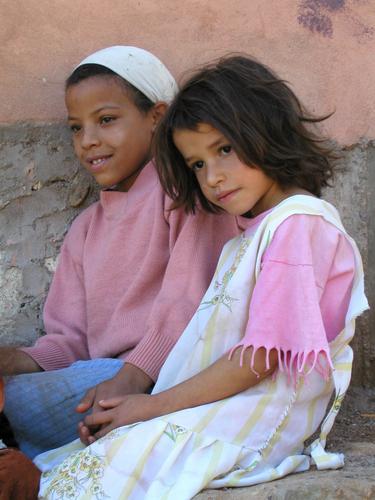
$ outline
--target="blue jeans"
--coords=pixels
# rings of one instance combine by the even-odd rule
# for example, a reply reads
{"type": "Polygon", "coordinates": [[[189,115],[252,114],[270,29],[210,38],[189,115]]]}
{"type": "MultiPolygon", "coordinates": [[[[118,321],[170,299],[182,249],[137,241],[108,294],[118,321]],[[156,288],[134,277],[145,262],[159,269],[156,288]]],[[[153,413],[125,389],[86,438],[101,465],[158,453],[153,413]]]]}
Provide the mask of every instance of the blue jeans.
{"type": "Polygon", "coordinates": [[[96,359],[88,361],[79,361],[64,369],[7,377],[5,389],[5,405],[4,412],[10,423],[16,439],[22,451],[31,458],[40,453],[63,445],[77,438],[77,424],[82,418],[82,414],[75,413],[75,408],[87,390],[101,382],[114,376],[123,365],[123,361],[118,359],[96,359]]]}

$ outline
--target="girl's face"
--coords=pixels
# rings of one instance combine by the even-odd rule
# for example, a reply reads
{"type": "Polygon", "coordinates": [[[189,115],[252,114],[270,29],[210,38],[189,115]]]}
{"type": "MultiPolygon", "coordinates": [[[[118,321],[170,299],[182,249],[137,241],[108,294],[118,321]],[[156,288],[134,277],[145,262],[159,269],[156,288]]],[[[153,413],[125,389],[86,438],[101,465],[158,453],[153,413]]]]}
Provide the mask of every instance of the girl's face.
{"type": "Polygon", "coordinates": [[[113,78],[97,76],[88,78],[68,88],[66,92],[66,105],[68,112],[68,122],[73,133],[73,142],[76,155],[84,168],[88,170],[102,187],[110,187],[116,185],[118,189],[126,191],[131,187],[140,171],[150,158],[150,148],[152,136],[156,121],[156,117],[153,108],[146,114],[139,111],[124,87],[113,78]]]}
{"type": "Polygon", "coordinates": [[[212,203],[233,215],[243,215],[250,211],[254,216],[271,208],[288,196],[282,191],[277,182],[272,180],[259,167],[251,167],[241,162],[231,145],[222,133],[208,124],[202,123],[195,130],[183,129],[176,129],[173,134],[173,138],[175,145],[184,158],[187,166],[194,171],[204,196],[212,203]]]}

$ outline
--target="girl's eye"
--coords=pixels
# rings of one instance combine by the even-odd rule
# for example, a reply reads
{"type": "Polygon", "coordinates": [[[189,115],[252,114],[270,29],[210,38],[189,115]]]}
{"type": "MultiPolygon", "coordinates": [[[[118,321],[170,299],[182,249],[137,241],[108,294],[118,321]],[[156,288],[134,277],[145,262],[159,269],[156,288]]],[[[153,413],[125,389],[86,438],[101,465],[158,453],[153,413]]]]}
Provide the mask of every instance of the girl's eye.
{"type": "Polygon", "coordinates": [[[100,121],[101,124],[107,124],[115,120],[115,117],[111,116],[105,116],[101,118],[100,121]]]}
{"type": "Polygon", "coordinates": [[[225,145],[220,148],[221,152],[223,155],[227,155],[231,153],[232,151],[232,146],[230,145],[225,145]]]}
{"type": "Polygon", "coordinates": [[[194,171],[197,171],[203,168],[204,164],[204,162],[202,161],[198,161],[196,162],[191,165],[191,169],[194,171]]]}

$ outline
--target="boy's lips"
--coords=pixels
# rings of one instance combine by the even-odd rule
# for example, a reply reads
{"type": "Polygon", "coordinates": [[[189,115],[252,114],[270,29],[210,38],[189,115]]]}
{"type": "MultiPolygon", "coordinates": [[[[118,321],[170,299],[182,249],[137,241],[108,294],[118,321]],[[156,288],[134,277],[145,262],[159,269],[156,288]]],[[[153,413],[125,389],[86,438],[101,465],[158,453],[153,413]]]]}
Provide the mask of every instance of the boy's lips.
{"type": "Polygon", "coordinates": [[[86,162],[90,164],[91,169],[96,171],[97,170],[101,169],[107,162],[110,159],[112,155],[97,155],[90,157],[86,158],[86,162]]]}

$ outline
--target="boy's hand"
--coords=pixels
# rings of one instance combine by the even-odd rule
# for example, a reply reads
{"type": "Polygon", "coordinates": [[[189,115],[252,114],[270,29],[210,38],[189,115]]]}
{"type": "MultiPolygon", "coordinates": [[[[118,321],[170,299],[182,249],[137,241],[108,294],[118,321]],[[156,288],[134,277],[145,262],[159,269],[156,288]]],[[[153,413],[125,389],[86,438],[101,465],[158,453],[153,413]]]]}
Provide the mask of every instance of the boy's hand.
{"type": "Polygon", "coordinates": [[[148,394],[135,394],[131,395],[123,396],[100,401],[102,411],[94,413],[85,417],[84,424],[88,429],[100,429],[88,437],[88,444],[92,443],[99,438],[104,436],[111,431],[116,428],[134,423],[151,419],[159,415],[155,397],[148,394]]]}
{"type": "MultiPolygon", "coordinates": [[[[131,394],[137,394],[146,392],[152,387],[153,381],[145,372],[130,363],[126,363],[114,377],[97,385],[89,390],[82,399],[76,409],[77,412],[84,413],[92,408],[92,415],[103,412],[103,408],[99,403],[99,401],[122,397],[131,394]]],[[[93,436],[98,430],[97,426],[90,427],[84,422],[80,422],[78,429],[79,436],[82,442],[87,445],[91,442],[89,438],[93,436]]]]}
{"type": "Polygon", "coordinates": [[[16,375],[24,373],[30,373],[42,371],[42,369],[31,356],[15,347],[10,347],[4,346],[0,348],[0,376],[12,375],[16,375]]]}

